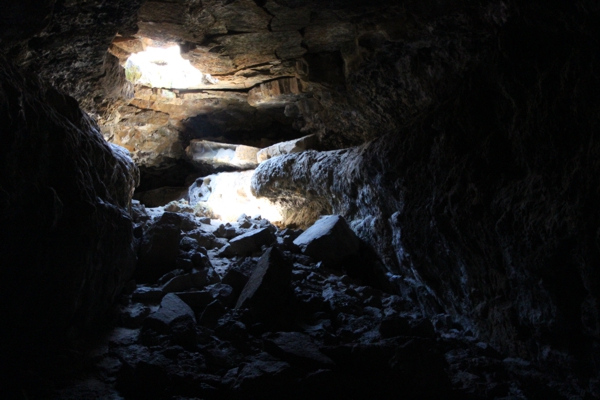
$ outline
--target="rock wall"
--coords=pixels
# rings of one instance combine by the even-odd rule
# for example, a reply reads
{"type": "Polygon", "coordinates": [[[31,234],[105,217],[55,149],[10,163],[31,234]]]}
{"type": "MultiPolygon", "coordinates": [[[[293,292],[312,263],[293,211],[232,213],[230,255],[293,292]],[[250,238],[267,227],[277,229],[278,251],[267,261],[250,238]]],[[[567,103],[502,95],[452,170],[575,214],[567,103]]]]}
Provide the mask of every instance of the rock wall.
{"type": "Polygon", "coordinates": [[[138,171],[125,150],[105,142],[94,122],[80,109],[76,100],[45,84],[41,80],[22,73],[4,58],[0,58],[0,183],[0,311],[3,321],[0,325],[0,356],[4,361],[3,366],[14,368],[18,360],[25,361],[30,355],[51,350],[97,328],[126,282],[131,277],[136,260],[133,244],[133,232],[129,209],[131,197],[138,178],[138,171]]]}
{"type": "Polygon", "coordinates": [[[115,68],[115,57],[106,52],[117,32],[126,36],[137,31],[136,18],[142,0],[95,0],[82,2],[69,0],[19,1],[10,0],[3,5],[3,27],[0,33],[0,51],[4,52],[21,67],[40,76],[46,81],[77,99],[85,110],[91,112],[104,108],[106,101],[127,93],[129,88],[123,87],[125,70],[115,68]]]}
{"type": "MultiPolygon", "coordinates": [[[[598,60],[598,19],[600,15],[597,5],[583,1],[575,3],[494,3],[442,17],[427,25],[431,40],[409,40],[383,46],[374,58],[349,78],[353,88],[349,103],[363,104],[362,114],[347,110],[348,118],[330,122],[320,114],[313,126],[325,137],[345,127],[350,136],[391,121],[380,138],[360,147],[334,152],[291,154],[266,161],[257,170],[253,185],[257,194],[287,202],[291,210],[301,204],[346,215],[355,231],[378,251],[390,271],[399,275],[414,288],[415,297],[430,316],[443,310],[506,354],[539,362],[546,370],[579,375],[579,384],[586,388],[595,387],[600,353],[598,264],[600,257],[598,198],[600,145],[597,140],[599,100],[591,94],[600,87],[600,77],[594,67],[598,60]],[[370,114],[374,119],[360,119],[370,114]]],[[[328,115],[340,115],[333,106],[328,115]]]]}

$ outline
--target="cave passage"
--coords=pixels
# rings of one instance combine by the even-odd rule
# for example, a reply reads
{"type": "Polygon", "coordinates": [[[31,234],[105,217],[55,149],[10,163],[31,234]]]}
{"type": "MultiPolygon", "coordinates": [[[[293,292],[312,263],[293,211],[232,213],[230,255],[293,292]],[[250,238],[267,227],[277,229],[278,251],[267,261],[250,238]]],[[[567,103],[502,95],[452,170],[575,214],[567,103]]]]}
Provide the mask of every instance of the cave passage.
{"type": "Polygon", "coordinates": [[[127,400],[264,399],[438,399],[497,400],[600,399],[600,113],[600,8],[595,0],[435,0],[398,2],[394,0],[112,0],[6,0],[0,14],[0,370],[0,399],[123,399],[127,400]]]}

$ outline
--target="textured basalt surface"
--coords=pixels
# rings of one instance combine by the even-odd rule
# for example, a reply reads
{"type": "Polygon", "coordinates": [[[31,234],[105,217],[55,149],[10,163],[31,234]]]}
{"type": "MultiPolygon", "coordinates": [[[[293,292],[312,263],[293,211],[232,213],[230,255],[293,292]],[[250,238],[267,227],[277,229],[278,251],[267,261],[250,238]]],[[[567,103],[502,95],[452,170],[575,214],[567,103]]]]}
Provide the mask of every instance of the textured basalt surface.
{"type": "MultiPolygon", "coordinates": [[[[600,24],[600,7],[592,0],[560,1],[396,1],[214,0],[208,1],[147,1],[138,13],[140,2],[69,1],[15,2],[5,9],[0,45],[9,58],[77,98],[87,111],[99,112],[105,138],[128,147],[149,178],[141,188],[189,185],[184,175],[198,174],[184,157],[186,145],[194,138],[265,147],[273,142],[315,133],[324,152],[311,151],[268,159],[257,168],[253,189],[287,208],[287,222],[306,228],[321,214],[339,213],[381,259],[399,293],[426,318],[436,320],[442,313],[449,327],[493,346],[504,364],[517,368],[534,364],[537,372],[526,372],[532,381],[545,382],[525,394],[504,390],[480,394],[480,398],[508,395],[549,399],[544,384],[584,398],[600,398],[599,370],[600,220],[598,210],[600,171],[598,76],[600,24]],[[143,48],[143,38],[179,42],[185,57],[220,80],[223,86],[189,91],[134,87],[124,82],[120,66],[129,54],[143,48]]],[[[94,259],[103,260],[126,251],[107,233],[100,246],[92,234],[49,230],[68,222],[95,232],[109,219],[80,204],[118,204],[116,214],[127,204],[123,182],[119,196],[100,190],[113,176],[93,177],[99,162],[84,148],[53,163],[45,158],[47,142],[25,140],[20,148],[1,147],[4,175],[2,196],[24,211],[6,213],[11,228],[3,231],[2,253],[13,252],[24,243],[34,243],[51,252],[30,252],[12,259],[30,265],[51,263],[56,269],[33,269],[32,276],[7,271],[5,306],[28,304],[43,321],[45,316],[17,287],[24,281],[43,291],[45,275],[94,259]],[[78,178],[62,179],[60,169],[72,159],[82,176],[92,173],[93,192],[78,178]],[[17,173],[58,182],[29,188],[17,173]],[[31,219],[29,210],[38,210],[40,217],[31,219]],[[61,252],[66,242],[73,251],[61,252]]],[[[55,131],[59,134],[90,124],[67,98],[50,89],[31,88],[45,105],[42,111],[18,113],[32,104],[14,85],[4,85],[5,133],[17,132],[19,117],[38,130],[52,132],[52,124],[40,119],[47,111],[69,116],[72,124],[55,131]]],[[[92,297],[80,303],[64,281],[67,319],[92,297]]],[[[446,358],[478,360],[475,354],[455,347],[446,358]]],[[[453,366],[467,388],[478,386],[463,367],[453,366]]],[[[117,217],[110,226],[122,235],[127,231],[117,217]]],[[[15,324],[13,332],[27,331],[28,326],[15,324]]],[[[53,149],[71,142],[52,141],[53,149]]]]}
{"type": "Polygon", "coordinates": [[[2,257],[0,272],[0,307],[3,320],[0,329],[0,353],[3,359],[3,368],[18,368],[18,364],[39,352],[50,351],[58,345],[63,345],[95,330],[133,272],[136,259],[133,243],[133,229],[128,210],[132,194],[138,179],[138,171],[125,150],[105,142],[96,125],[78,106],[76,100],[59,92],[36,78],[23,74],[3,57],[0,61],[0,135],[2,143],[0,150],[0,219],[2,226],[0,233],[0,253],[2,257]]]}
{"type": "MultiPolygon", "coordinates": [[[[396,70],[395,81],[413,83],[413,90],[382,90],[380,76],[406,59],[412,59],[413,47],[404,43],[392,53],[385,53],[351,78],[357,91],[373,93],[364,113],[381,112],[380,117],[369,121],[400,120],[405,126],[361,147],[327,153],[303,153],[266,161],[256,172],[254,186],[257,194],[288,201],[293,214],[295,205],[305,202],[315,210],[328,210],[348,216],[355,230],[379,252],[390,270],[427,289],[417,294],[429,314],[441,308],[509,354],[536,361],[561,374],[579,374],[580,386],[595,393],[598,353],[598,230],[598,214],[593,205],[598,201],[598,157],[600,149],[594,138],[598,127],[597,102],[589,88],[598,86],[599,77],[592,66],[597,60],[596,28],[588,30],[575,23],[592,17],[568,7],[543,11],[541,7],[530,5],[512,9],[493,40],[463,52],[439,48],[435,34],[432,43],[420,48],[420,61],[436,60],[426,74],[414,76],[411,69],[396,70]],[[436,78],[434,66],[444,65],[444,58],[451,69],[462,73],[435,87],[418,85],[436,78]],[[407,118],[411,112],[414,118],[394,119],[401,113],[407,118]],[[413,95],[426,101],[415,103],[413,95]]],[[[444,34],[456,38],[463,35],[447,30],[444,34]]]]}

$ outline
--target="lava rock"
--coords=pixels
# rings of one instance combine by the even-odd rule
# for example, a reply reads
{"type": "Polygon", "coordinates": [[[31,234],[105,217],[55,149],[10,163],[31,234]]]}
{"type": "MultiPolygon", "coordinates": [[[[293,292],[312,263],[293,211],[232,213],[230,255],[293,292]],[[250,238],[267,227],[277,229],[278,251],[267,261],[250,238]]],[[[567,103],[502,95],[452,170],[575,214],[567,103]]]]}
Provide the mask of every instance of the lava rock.
{"type": "Polygon", "coordinates": [[[253,272],[256,267],[256,262],[251,258],[246,258],[240,263],[231,265],[223,277],[222,283],[230,285],[233,289],[236,296],[240,296],[239,295],[248,281],[253,272]]]}
{"type": "Polygon", "coordinates": [[[218,281],[218,277],[211,268],[199,271],[195,271],[189,274],[185,274],[173,277],[164,285],[162,289],[164,293],[179,292],[194,288],[201,288],[211,283],[218,281]]]}
{"type": "Polygon", "coordinates": [[[311,337],[305,334],[297,332],[279,332],[275,333],[268,333],[262,336],[265,341],[265,349],[270,353],[277,357],[287,361],[294,365],[298,365],[305,366],[309,368],[329,368],[333,367],[335,363],[331,359],[320,352],[318,346],[312,341],[311,337]]]}
{"type": "Polygon", "coordinates": [[[154,225],[152,225],[144,237],[140,246],[140,256],[134,277],[141,282],[153,282],[169,271],[176,268],[176,261],[179,254],[179,246],[181,235],[181,231],[183,219],[178,214],[165,212],[154,225]]]}
{"type": "Polygon", "coordinates": [[[221,256],[230,257],[238,255],[248,255],[253,252],[259,250],[263,246],[268,246],[276,241],[276,237],[269,228],[264,228],[252,231],[251,231],[236,237],[229,241],[229,245],[223,248],[220,253],[221,256]]]}
{"type": "Polygon", "coordinates": [[[266,251],[259,261],[255,269],[237,301],[236,308],[248,307],[256,305],[267,309],[276,310],[282,303],[289,294],[291,277],[292,265],[277,248],[273,247],[266,251]]]}
{"type": "Polygon", "coordinates": [[[289,141],[279,143],[260,150],[257,154],[258,163],[266,160],[283,154],[296,153],[316,148],[318,144],[318,138],[314,135],[310,135],[289,141]]]}
{"type": "Polygon", "coordinates": [[[204,290],[198,290],[196,291],[178,292],[174,293],[179,297],[195,311],[203,310],[209,303],[213,301],[213,297],[208,291],[204,290]]]}
{"type": "Polygon", "coordinates": [[[124,307],[120,311],[119,319],[121,327],[130,328],[139,328],[142,324],[144,320],[150,313],[150,308],[142,304],[137,303],[124,307]]]}
{"type": "Polygon", "coordinates": [[[140,302],[146,304],[159,303],[162,299],[164,295],[163,289],[144,286],[140,286],[133,292],[132,296],[132,300],[136,302],[140,302]]]}
{"type": "Polygon", "coordinates": [[[338,215],[330,215],[322,217],[292,242],[301,249],[302,253],[318,260],[333,264],[338,264],[342,261],[356,255],[360,246],[360,240],[349,227],[343,217],[338,215]]]}
{"type": "Polygon", "coordinates": [[[197,321],[201,325],[212,329],[216,326],[219,319],[224,315],[227,310],[221,303],[219,300],[215,300],[208,304],[197,321]]]}
{"type": "Polygon", "coordinates": [[[176,320],[184,318],[190,318],[195,322],[195,318],[193,310],[175,294],[169,293],[162,299],[160,307],[157,311],[148,316],[144,322],[144,327],[153,329],[158,332],[166,332],[168,329],[176,320]]]}
{"type": "Polygon", "coordinates": [[[290,365],[286,362],[274,359],[266,353],[260,353],[252,360],[228,374],[234,376],[232,388],[235,392],[244,393],[245,396],[268,398],[273,398],[266,396],[271,396],[280,391],[290,377],[290,365]]]}
{"type": "Polygon", "coordinates": [[[234,297],[234,293],[233,288],[229,285],[221,283],[216,283],[205,288],[213,299],[219,300],[223,305],[227,307],[234,306],[236,298],[234,297]]]}

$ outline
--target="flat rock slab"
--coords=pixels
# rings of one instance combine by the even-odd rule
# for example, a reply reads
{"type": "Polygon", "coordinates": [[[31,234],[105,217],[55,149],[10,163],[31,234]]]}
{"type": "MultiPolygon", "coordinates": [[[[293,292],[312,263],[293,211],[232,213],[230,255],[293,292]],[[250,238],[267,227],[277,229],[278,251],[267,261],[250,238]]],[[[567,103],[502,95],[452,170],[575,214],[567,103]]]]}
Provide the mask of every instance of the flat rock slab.
{"type": "Polygon", "coordinates": [[[257,154],[257,158],[259,163],[271,158],[285,154],[298,153],[308,150],[315,149],[318,145],[318,140],[316,135],[309,135],[294,140],[278,143],[260,150],[257,154]]]}
{"type": "Polygon", "coordinates": [[[216,168],[223,167],[231,167],[237,169],[251,169],[256,167],[258,163],[257,156],[259,149],[251,146],[228,144],[208,141],[204,140],[195,139],[190,142],[190,144],[186,150],[187,155],[191,159],[193,163],[200,165],[209,165],[216,168]]]}
{"type": "Polygon", "coordinates": [[[330,215],[321,217],[314,225],[309,228],[292,242],[299,247],[303,254],[328,263],[335,263],[340,262],[347,258],[358,254],[360,244],[360,240],[350,228],[343,217],[338,215],[330,215]]]}
{"type": "Polygon", "coordinates": [[[308,335],[298,332],[279,332],[275,333],[268,333],[263,336],[265,340],[265,347],[268,352],[277,357],[289,362],[293,365],[298,364],[304,365],[308,367],[323,368],[331,367],[335,364],[331,359],[319,351],[318,347],[308,335]]]}
{"type": "Polygon", "coordinates": [[[132,296],[132,300],[136,302],[140,302],[146,304],[155,304],[159,303],[162,299],[164,295],[163,289],[145,286],[140,286],[133,292],[132,296]]]}
{"type": "Polygon", "coordinates": [[[164,293],[168,293],[179,292],[195,288],[200,289],[211,283],[215,283],[219,280],[212,269],[204,269],[206,270],[195,271],[191,273],[177,276],[172,278],[164,285],[162,289],[164,293]]]}
{"type": "Polygon", "coordinates": [[[255,251],[260,250],[261,247],[270,245],[276,241],[276,237],[269,228],[261,228],[263,229],[254,230],[236,237],[229,241],[229,245],[223,248],[220,255],[227,257],[230,257],[238,255],[247,255],[255,251]]]}
{"type": "Polygon", "coordinates": [[[168,293],[163,299],[158,310],[147,317],[144,323],[144,326],[160,331],[166,331],[173,322],[179,319],[186,318],[191,318],[195,323],[195,318],[193,310],[182,300],[176,295],[172,293],[168,293]]]}
{"type": "Polygon", "coordinates": [[[292,269],[292,265],[289,261],[285,259],[281,251],[274,247],[266,251],[259,261],[249,280],[245,286],[236,304],[236,308],[247,307],[258,303],[271,308],[276,307],[285,296],[289,289],[292,269]]]}

